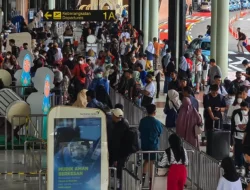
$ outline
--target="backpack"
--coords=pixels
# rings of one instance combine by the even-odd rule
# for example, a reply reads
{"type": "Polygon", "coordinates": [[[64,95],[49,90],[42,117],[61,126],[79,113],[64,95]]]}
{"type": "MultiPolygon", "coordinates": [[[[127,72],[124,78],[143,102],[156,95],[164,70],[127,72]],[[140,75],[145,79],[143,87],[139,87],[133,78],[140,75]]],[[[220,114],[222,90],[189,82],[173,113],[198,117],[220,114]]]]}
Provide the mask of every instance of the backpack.
{"type": "Polygon", "coordinates": [[[125,130],[122,142],[123,142],[123,151],[125,156],[129,156],[131,154],[135,153],[140,150],[139,136],[139,132],[137,128],[135,127],[130,127],[125,130]]]}
{"type": "Polygon", "coordinates": [[[203,67],[203,70],[207,70],[208,68],[208,61],[206,57],[206,55],[205,57],[202,53],[203,64],[204,63],[202,67],[203,67]]]}
{"type": "Polygon", "coordinates": [[[236,130],[235,119],[234,119],[237,114],[239,115],[240,119],[241,122],[243,120],[243,116],[241,110],[242,109],[236,109],[238,110],[234,110],[232,114],[231,121],[231,134],[238,133],[236,132],[241,132],[242,134],[242,131],[240,131],[236,130]]]}

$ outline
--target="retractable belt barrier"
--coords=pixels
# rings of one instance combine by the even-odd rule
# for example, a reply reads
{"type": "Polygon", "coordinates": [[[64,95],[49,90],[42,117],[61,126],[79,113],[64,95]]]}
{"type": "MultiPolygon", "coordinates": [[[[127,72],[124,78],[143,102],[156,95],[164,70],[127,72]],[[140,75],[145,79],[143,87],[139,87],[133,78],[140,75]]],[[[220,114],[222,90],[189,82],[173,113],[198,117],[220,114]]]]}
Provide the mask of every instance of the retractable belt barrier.
{"type": "MultiPolygon", "coordinates": [[[[218,184],[219,179],[222,175],[222,171],[220,167],[220,163],[203,152],[199,151],[198,149],[194,147],[184,140],[182,138],[183,147],[189,150],[189,158],[191,155],[190,164],[189,162],[190,167],[188,167],[188,177],[193,187],[194,185],[198,189],[207,190],[216,189],[218,184]]],[[[146,114],[144,109],[136,106],[129,100],[125,98],[120,94],[111,89],[110,95],[111,97],[112,104],[121,103],[124,105],[124,114],[125,118],[129,121],[131,125],[139,125],[140,121],[146,114]]],[[[175,132],[167,128],[162,123],[163,127],[163,131],[160,137],[160,150],[164,150],[169,147],[168,139],[171,134],[175,133],[175,132]]],[[[133,167],[127,166],[127,170],[133,173],[133,167]]],[[[130,175],[125,169],[125,175],[130,175]]],[[[137,180],[132,177],[135,182],[137,180]]],[[[135,176],[138,178],[140,176],[135,176]]],[[[131,180],[131,175],[130,178],[131,180]]]]}

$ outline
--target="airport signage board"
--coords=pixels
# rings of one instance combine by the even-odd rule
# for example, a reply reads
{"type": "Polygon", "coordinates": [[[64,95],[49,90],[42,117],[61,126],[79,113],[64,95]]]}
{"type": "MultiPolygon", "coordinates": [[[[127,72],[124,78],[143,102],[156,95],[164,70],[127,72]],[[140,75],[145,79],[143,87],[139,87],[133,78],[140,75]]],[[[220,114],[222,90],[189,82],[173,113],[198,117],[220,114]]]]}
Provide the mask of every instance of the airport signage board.
{"type": "Polygon", "coordinates": [[[116,10],[45,10],[44,13],[44,21],[59,21],[57,22],[64,21],[96,21],[103,22],[101,21],[111,22],[116,20],[115,11],[116,10]]]}

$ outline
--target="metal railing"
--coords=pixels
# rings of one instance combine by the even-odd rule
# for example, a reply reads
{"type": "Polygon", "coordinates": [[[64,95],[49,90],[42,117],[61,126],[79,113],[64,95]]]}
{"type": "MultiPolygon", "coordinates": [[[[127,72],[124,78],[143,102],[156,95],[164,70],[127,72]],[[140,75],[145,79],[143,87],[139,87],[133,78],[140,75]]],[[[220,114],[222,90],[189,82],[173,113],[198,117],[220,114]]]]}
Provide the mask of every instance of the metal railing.
{"type": "MultiPolygon", "coordinates": [[[[190,163],[188,169],[188,173],[189,179],[193,186],[194,186],[198,189],[203,190],[207,190],[216,189],[219,179],[222,174],[219,161],[212,158],[203,152],[199,151],[198,149],[194,147],[184,140],[182,138],[183,147],[192,152],[188,153],[189,158],[191,155],[190,163]]],[[[124,105],[124,117],[133,123],[133,125],[139,125],[141,119],[146,115],[144,109],[136,107],[132,102],[126,99],[127,101],[123,100],[125,99],[122,95],[118,93],[113,89],[111,89],[110,96],[111,96],[111,100],[113,104],[120,103],[124,105]],[[133,121],[133,113],[137,116],[136,121],[133,121]],[[140,116],[137,115],[140,111],[140,116]]],[[[171,134],[175,132],[167,128],[163,124],[163,129],[162,134],[160,137],[160,150],[164,150],[169,147],[168,139],[171,134]]]]}
{"type": "Polygon", "coordinates": [[[135,175],[125,168],[122,171],[122,190],[140,190],[141,188],[141,182],[139,178],[135,175]]]}
{"type": "Polygon", "coordinates": [[[120,104],[124,105],[124,117],[128,120],[130,125],[139,125],[141,119],[146,116],[146,114],[145,110],[139,107],[134,103],[129,100],[125,97],[120,94],[118,94],[112,87],[110,90],[110,97],[113,105],[114,105],[118,103],[122,103],[120,104]]]}

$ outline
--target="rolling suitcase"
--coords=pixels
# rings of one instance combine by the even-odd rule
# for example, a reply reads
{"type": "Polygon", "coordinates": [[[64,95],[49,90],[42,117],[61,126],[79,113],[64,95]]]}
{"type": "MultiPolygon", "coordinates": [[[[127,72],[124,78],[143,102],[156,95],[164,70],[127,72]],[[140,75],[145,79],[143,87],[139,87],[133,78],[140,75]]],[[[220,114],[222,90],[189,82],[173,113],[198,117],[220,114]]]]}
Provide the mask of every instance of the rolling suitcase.
{"type": "MultiPolygon", "coordinates": [[[[230,153],[230,131],[227,131],[219,129],[214,128],[215,122],[213,122],[213,130],[211,130],[207,131],[207,140],[206,153],[210,156],[217,160],[222,160],[226,157],[228,157],[230,153]]],[[[219,127],[220,125],[220,121],[218,121],[219,123],[219,127]]]]}

